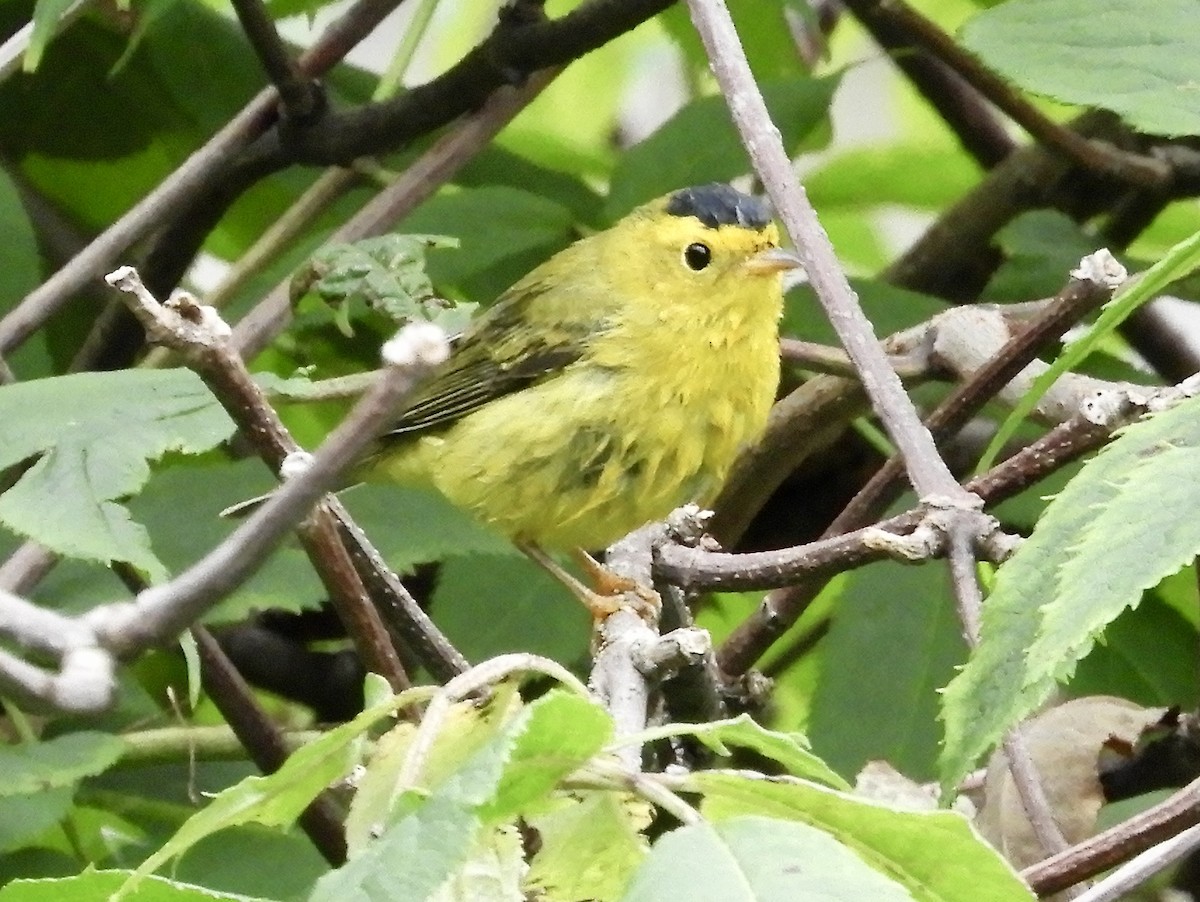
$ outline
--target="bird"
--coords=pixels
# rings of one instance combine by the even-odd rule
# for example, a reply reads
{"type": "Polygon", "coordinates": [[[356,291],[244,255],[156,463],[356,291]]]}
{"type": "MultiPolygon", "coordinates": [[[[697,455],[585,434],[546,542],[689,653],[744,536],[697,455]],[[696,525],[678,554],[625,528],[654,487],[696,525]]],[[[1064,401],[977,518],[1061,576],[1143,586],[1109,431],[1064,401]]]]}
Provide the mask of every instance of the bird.
{"type": "Polygon", "coordinates": [[[713,183],[679,189],[635,209],[608,229],[581,238],[526,274],[465,328],[446,362],[434,371],[352,474],[355,481],[431,485],[451,502],[506,537],[565,584],[600,619],[616,608],[615,595],[634,587],[612,575],[587,554],[686,503],[713,500],[737,454],[763,432],[779,381],[778,325],[783,309],[782,273],[801,264],[795,253],[784,250],[765,202],[722,183],[713,183]],[[563,569],[548,552],[572,551],[594,581],[591,589],[563,569]]]}

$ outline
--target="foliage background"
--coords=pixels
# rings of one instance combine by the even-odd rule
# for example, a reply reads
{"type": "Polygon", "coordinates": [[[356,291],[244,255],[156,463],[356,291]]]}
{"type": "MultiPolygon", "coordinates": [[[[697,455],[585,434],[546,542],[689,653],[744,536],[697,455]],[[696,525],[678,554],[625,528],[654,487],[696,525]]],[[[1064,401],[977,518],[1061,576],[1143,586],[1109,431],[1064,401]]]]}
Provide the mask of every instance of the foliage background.
{"type": "MultiPolygon", "coordinates": [[[[193,0],[148,0],[128,8],[99,4],[49,41],[36,71],[12,73],[0,86],[0,315],[10,308],[195,151],[264,85],[263,75],[227,5],[193,0]]],[[[606,226],[635,205],[678,185],[744,176],[748,168],[683,7],[673,8],[576,61],[398,229],[458,238],[458,249],[430,251],[427,268],[439,293],[484,305],[521,274],[580,235],[606,226]]],[[[912,240],[982,182],[984,168],[847,14],[837,21],[824,56],[808,67],[789,32],[806,21],[801,3],[731,3],[754,70],[806,187],[881,336],[924,321],[951,300],[1026,301],[1054,294],[1077,259],[1101,242],[1102,222],[1053,210],[1028,211],[995,231],[986,277],[944,292],[889,277],[889,268],[912,240]]],[[[938,777],[940,691],[967,657],[943,567],[883,563],[840,575],[759,665],[776,681],[762,719],[772,728],[806,733],[814,751],[846,779],[879,758],[919,781],[938,777]]],[[[183,570],[232,529],[216,513],[274,482],[259,461],[233,459],[220,444],[229,428],[214,409],[203,427],[169,425],[160,441],[133,427],[147,401],[94,383],[80,444],[92,449],[107,432],[113,460],[75,480],[50,480],[0,503],[0,552],[9,555],[27,534],[66,555],[27,593],[41,604],[72,613],[126,594],[109,561],[127,561],[153,580],[183,570]]],[[[524,558],[435,498],[405,489],[374,487],[346,494],[352,512],[398,571],[437,561],[437,573],[420,570],[422,591],[438,624],[471,662],[512,651],[537,652],[585,674],[589,663],[586,619],[524,558]]],[[[245,759],[112,764],[99,752],[90,766],[44,791],[0,796],[0,880],[75,874],[86,861],[108,868],[134,867],[167,840],[203,796],[256,771],[245,759]]],[[[1139,605],[1114,619],[1064,687],[1068,695],[1115,694],[1147,706],[1196,705],[1197,621],[1196,581],[1186,570],[1151,588],[1139,605]]],[[[993,4],[931,0],[919,9],[949,32],[956,32],[995,69],[1061,101],[1111,108],[1167,135],[1194,134],[1186,102],[1148,92],[1140,119],[1120,103],[1093,56],[1068,57],[1017,32],[1029,4],[993,4]],[[1053,58],[1080,93],[1059,89],[1035,64],[1053,58]]],[[[181,860],[174,876],[209,888],[279,899],[304,897],[326,866],[302,835],[249,824],[214,833],[181,860]]],[[[879,459],[865,428],[790,478],[753,525],[743,547],[784,547],[814,538],[852,485],[879,459]]],[[[86,729],[111,737],[163,726],[222,722],[209,700],[188,706],[184,656],[171,649],[145,653],[123,670],[119,706],[103,718],[57,718],[43,727],[47,738],[86,729]]],[[[361,305],[352,307],[353,337],[340,333],[330,308],[308,297],[288,330],[252,361],[254,371],[322,378],[369,369],[390,323],[361,305]]],[[[203,294],[317,179],[320,167],[293,164],[256,181],[203,236],[200,259],[183,280],[203,294]]],[[[372,195],[382,174],[403,171],[437,136],[427,133],[389,152],[270,261],[254,269],[229,299],[223,315],[235,323],[372,195]]],[[[69,371],[112,296],[96,280],[3,359],[23,387],[69,371]]],[[[297,547],[284,547],[256,578],[205,617],[211,628],[234,624],[256,611],[316,612],[324,594],[297,547]]],[[[490,4],[439,4],[405,80],[413,86],[438,76],[493,30],[496,12],[490,4]]],[[[1133,270],[1200,229],[1200,209],[1185,191],[1146,222],[1120,254],[1133,270]]],[[[42,417],[68,403],[52,394],[10,402],[28,418],[6,420],[0,446],[6,467],[62,440],[56,432],[32,449],[23,445],[42,417]]],[[[1078,467],[1070,467],[999,508],[1005,526],[1025,533],[1078,467]]],[[[1134,368],[1124,340],[1114,335],[1087,366],[1095,374],[1150,383],[1178,379],[1176,372],[1134,368]]],[[[706,598],[698,617],[719,642],[760,603],[761,592],[706,598]]],[[[313,447],[345,409],[326,403],[286,405],[282,415],[301,442],[313,447]]],[[[114,328],[84,369],[121,370],[137,360],[139,336],[116,314],[114,328]]],[[[831,342],[831,333],[804,287],[790,292],[784,330],[789,336],[831,342]]],[[[342,64],[323,80],[334,108],[368,101],[377,79],[362,68],[342,64]]],[[[1194,3],[1142,3],[1137,19],[1183,35],[1196,20],[1194,3]]],[[[48,24],[62,11],[57,4],[3,0],[0,29],[9,34],[31,17],[48,24]]],[[[168,237],[151,239],[133,255],[163,284],[174,265],[168,237]]],[[[294,34],[329,14],[317,3],[268,3],[294,34]]],[[[282,723],[306,727],[312,713],[267,695],[282,723]]],[[[379,43],[391,47],[408,17],[400,15],[379,30],[379,43]]],[[[1085,4],[1056,0],[1042,14],[1086,15],[1085,4]]],[[[1079,109],[1040,98],[1042,111],[1063,120],[1079,109]]],[[[576,5],[555,0],[545,8],[553,19],[576,5]]],[[[930,386],[916,396],[931,404],[945,388],[930,386]]],[[[1106,24],[1105,40],[1131,22],[1106,24]]]]}

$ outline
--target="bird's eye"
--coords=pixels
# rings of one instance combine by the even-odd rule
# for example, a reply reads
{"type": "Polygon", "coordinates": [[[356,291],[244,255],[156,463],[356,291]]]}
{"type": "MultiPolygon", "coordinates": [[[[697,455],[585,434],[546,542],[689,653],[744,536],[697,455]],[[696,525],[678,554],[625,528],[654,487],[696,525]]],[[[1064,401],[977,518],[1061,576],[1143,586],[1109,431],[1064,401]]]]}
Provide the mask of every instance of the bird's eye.
{"type": "Polygon", "coordinates": [[[700,271],[706,268],[711,261],[712,257],[711,249],[704,243],[697,242],[691,244],[686,247],[683,254],[684,260],[687,266],[694,271],[700,271]]]}

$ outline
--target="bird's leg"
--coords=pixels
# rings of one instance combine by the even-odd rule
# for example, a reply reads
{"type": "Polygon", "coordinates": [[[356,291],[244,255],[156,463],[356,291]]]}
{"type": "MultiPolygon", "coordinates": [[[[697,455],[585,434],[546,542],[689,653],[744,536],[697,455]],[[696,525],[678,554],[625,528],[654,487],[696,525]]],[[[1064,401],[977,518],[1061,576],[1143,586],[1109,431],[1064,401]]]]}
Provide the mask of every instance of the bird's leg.
{"type": "Polygon", "coordinates": [[[590,578],[595,588],[591,588],[581,582],[536,544],[529,542],[516,542],[519,549],[561,583],[589,610],[596,621],[604,620],[622,607],[622,596],[626,593],[631,593],[637,597],[639,603],[633,609],[644,619],[656,621],[661,609],[661,600],[657,593],[640,585],[636,581],[620,576],[603,566],[581,549],[575,549],[573,555],[590,578]]]}
{"type": "Polygon", "coordinates": [[[635,607],[635,611],[646,620],[656,622],[661,612],[662,601],[658,593],[630,578],[619,575],[594,559],[588,552],[581,548],[574,548],[572,555],[591,580],[597,592],[606,597],[614,598],[630,592],[637,597],[639,603],[635,607]]]}

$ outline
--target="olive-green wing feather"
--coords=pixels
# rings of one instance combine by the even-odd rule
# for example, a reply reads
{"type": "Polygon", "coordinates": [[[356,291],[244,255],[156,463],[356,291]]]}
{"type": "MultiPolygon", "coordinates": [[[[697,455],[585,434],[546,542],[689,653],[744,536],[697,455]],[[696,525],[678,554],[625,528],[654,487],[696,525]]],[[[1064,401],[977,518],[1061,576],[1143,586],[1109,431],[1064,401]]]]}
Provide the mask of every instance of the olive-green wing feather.
{"type": "Polygon", "coordinates": [[[456,345],[449,360],[418,392],[415,398],[383,438],[384,442],[407,437],[418,431],[446,426],[495,400],[552,377],[583,356],[587,341],[594,331],[593,325],[581,323],[560,324],[548,331],[543,324],[534,329],[528,318],[529,308],[541,293],[537,288],[530,287],[520,295],[508,295],[470,328],[456,345]]]}

